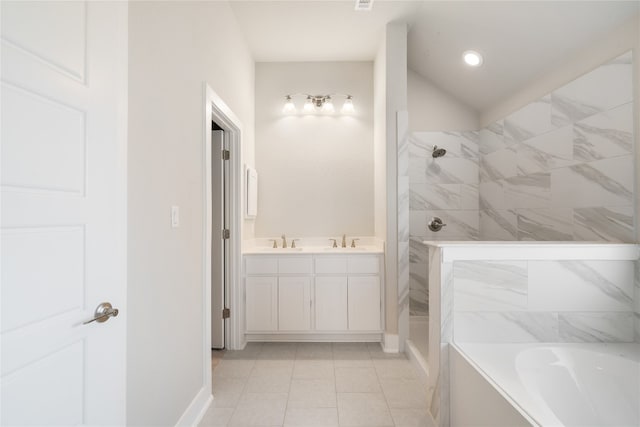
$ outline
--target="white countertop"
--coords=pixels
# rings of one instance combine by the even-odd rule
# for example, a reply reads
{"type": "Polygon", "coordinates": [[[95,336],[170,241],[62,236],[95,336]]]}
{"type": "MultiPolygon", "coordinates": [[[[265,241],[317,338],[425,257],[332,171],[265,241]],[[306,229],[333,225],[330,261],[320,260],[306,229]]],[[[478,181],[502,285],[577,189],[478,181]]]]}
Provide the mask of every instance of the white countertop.
{"type": "Polygon", "coordinates": [[[368,254],[373,254],[377,255],[385,253],[383,247],[371,246],[365,246],[353,248],[349,247],[345,248],[317,247],[311,247],[287,248],[276,248],[254,247],[243,250],[243,255],[254,255],[258,254],[263,255],[321,255],[368,254]]]}
{"type": "Polygon", "coordinates": [[[243,241],[242,254],[247,255],[259,254],[262,255],[313,255],[376,254],[374,255],[384,254],[384,242],[371,236],[345,236],[346,247],[341,246],[342,236],[337,236],[336,238],[318,237],[307,237],[299,238],[287,235],[287,242],[288,248],[282,248],[282,238],[259,238],[243,241]],[[338,247],[332,247],[332,240],[336,240],[338,247]],[[274,239],[276,241],[278,248],[272,248],[274,239]],[[293,239],[297,247],[292,249],[291,246],[293,239]],[[351,247],[351,241],[355,241],[356,247],[351,247]]]}

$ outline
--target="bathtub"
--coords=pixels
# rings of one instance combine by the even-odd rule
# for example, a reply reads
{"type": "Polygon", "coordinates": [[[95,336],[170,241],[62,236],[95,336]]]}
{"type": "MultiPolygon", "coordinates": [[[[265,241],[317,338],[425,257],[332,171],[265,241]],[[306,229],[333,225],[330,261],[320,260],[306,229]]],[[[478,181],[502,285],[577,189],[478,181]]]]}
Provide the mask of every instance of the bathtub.
{"type": "MultiPolygon", "coordinates": [[[[509,414],[509,408],[489,408],[487,402],[479,402],[477,411],[483,411],[483,414],[455,414],[454,411],[474,411],[468,407],[452,405],[451,425],[466,425],[465,419],[472,420],[475,425],[524,425],[582,427],[593,426],[640,427],[640,344],[612,344],[608,343],[568,344],[495,344],[457,343],[452,345],[452,351],[459,353],[453,358],[452,367],[467,376],[455,358],[461,356],[500,396],[502,401],[512,406],[517,413],[509,414]],[[488,417],[483,423],[479,419],[504,412],[508,421],[492,420],[488,417]]],[[[471,394],[478,399],[483,400],[491,391],[477,391],[471,394]]],[[[473,379],[457,378],[458,383],[473,386],[473,379]]],[[[456,401],[456,385],[452,384],[452,401],[456,401]]]]}

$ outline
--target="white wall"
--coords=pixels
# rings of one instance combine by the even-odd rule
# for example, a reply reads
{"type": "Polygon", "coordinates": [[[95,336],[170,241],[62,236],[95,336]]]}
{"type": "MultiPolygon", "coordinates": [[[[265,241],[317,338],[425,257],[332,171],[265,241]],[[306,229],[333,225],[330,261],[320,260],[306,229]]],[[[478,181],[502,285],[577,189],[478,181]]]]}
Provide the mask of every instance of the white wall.
{"type": "Polygon", "coordinates": [[[387,195],[386,184],[386,71],[386,36],[383,38],[374,62],[374,212],[375,236],[384,241],[386,238],[386,199],[387,195]]]}
{"type": "MultiPolygon", "coordinates": [[[[256,219],[256,236],[261,237],[277,237],[284,233],[289,237],[337,236],[342,234],[368,236],[374,235],[373,116],[373,62],[314,62],[310,63],[257,63],[255,76],[256,164],[259,175],[258,215],[256,219]],[[282,111],[285,95],[295,93],[322,94],[340,93],[352,95],[356,112],[352,115],[338,114],[345,97],[334,96],[335,114],[285,115],[282,111]]],[[[305,96],[298,96],[293,98],[300,111],[305,101],[305,96]]]]}
{"type": "MultiPolygon", "coordinates": [[[[387,24],[385,35],[385,78],[386,82],[385,93],[385,104],[386,176],[386,237],[385,276],[386,290],[385,294],[386,326],[386,334],[398,334],[398,183],[398,168],[397,113],[407,110],[407,24],[398,22],[387,24]]],[[[404,343],[400,340],[401,350],[404,343]]]]}
{"type": "Polygon", "coordinates": [[[434,131],[454,131],[475,130],[479,129],[479,116],[478,112],[458,100],[433,84],[428,80],[409,68],[407,75],[408,90],[407,95],[409,118],[409,128],[411,132],[434,131]]]}
{"type": "Polygon", "coordinates": [[[254,64],[242,35],[237,29],[233,13],[226,2],[132,2],[129,6],[129,107],[128,196],[128,357],[127,420],[129,425],[174,425],[203,386],[204,361],[202,344],[204,314],[202,310],[203,288],[202,266],[203,234],[203,83],[207,81],[243,123],[243,145],[245,162],[253,164],[254,90],[254,64]],[[180,228],[170,229],[170,205],[180,205],[180,228]]]}
{"type": "MultiPolygon", "coordinates": [[[[485,127],[549,93],[555,89],[564,85],[577,77],[607,61],[618,56],[626,51],[640,46],[639,34],[640,17],[636,16],[625,24],[601,39],[596,40],[585,49],[576,52],[573,56],[569,57],[551,71],[535,79],[511,96],[491,108],[481,112],[480,121],[481,127],[485,127]]],[[[638,91],[638,85],[635,86],[636,98],[638,91]]],[[[636,68],[636,83],[638,76],[636,68]]]]}

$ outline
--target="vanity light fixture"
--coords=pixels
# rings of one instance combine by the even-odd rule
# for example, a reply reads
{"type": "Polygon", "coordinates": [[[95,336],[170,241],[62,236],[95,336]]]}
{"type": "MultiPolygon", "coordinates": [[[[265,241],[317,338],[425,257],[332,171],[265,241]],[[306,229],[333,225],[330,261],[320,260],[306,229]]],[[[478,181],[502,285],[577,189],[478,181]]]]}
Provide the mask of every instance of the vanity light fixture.
{"type": "Polygon", "coordinates": [[[354,108],[352,100],[352,96],[348,95],[341,109],[341,113],[346,114],[350,114],[354,112],[354,108]]]}
{"type": "Polygon", "coordinates": [[[483,58],[481,54],[476,51],[470,50],[468,50],[463,53],[463,59],[466,64],[472,67],[476,67],[481,66],[483,62],[483,58]]]}
{"type": "Polygon", "coordinates": [[[353,96],[346,94],[311,95],[309,94],[293,94],[285,96],[285,103],[283,109],[283,113],[288,114],[295,114],[298,112],[292,99],[297,96],[305,96],[306,99],[302,108],[302,113],[307,114],[320,113],[331,114],[335,112],[335,108],[332,97],[344,97],[345,101],[341,108],[340,112],[343,114],[353,114],[355,110],[353,103],[353,96]]]}
{"type": "Polygon", "coordinates": [[[330,96],[326,96],[324,99],[322,106],[322,112],[327,113],[331,113],[335,112],[335,109],[332,101],[330,96]]]}
{"type": "Polygon", "coordinates": [[[283,113],[287,114],[291,114],[295,112],[296,108],[291,97],[292,96],[287,95],[285,99],[285,103],[283,109],[283,113]]]}

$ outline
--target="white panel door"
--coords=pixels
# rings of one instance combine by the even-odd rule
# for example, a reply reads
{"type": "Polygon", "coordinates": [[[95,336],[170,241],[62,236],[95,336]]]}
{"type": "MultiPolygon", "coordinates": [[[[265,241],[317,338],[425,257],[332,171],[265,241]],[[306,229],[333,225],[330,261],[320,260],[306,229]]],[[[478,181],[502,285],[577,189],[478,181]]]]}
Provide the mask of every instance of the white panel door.
{"type": "Polygon", "coordinates": [[[310,289],[311,277],[280,277],[278,281],[278,330],[283,331],[307,331],[311,329],[310,303],[310,289]]]}
{"type": "Polygon", "coordinates": [[[347,276],[325,277],[320,276],[315,278],[315,329],[319,331],[347,331],[347,276]]]}
{"type": "Polygon", "coordinates": [[[267,276],[263,277],[246,277],[246,326],[247,332],[264,331],[273,331],[277,330],[278,278],[273,276],[267,276]]]}
{"type": "Polygon", "coordinates": [[[77,425],[82,424],[125,425],[126,381],[126,143],[127,4],[118,2],[19,2],[1,1],[2,46],[1,153],[1,243],[1,425],[77,425]],[[101,302],[109,302],[120,310],[119,315],[104,322],[82,323],[94,316],[95,309],[101,302]]]}
{"type": "Polygon", "coordinates": [[[381,303],[380,294],[380,281],[378,277],[370,276],[357,277],[349,276],[348,281],[348,318],[349,330],[366,331],[379,331],[381,322],[381,312],[380,307],[381,303]]]}
{"type": "Polygon", "coordinates": [[[226,207],[225,175],[223,155],[224,143],[224,132],[220,130],[213,130],[211,136],[212,150],[212,237],[212,275],[211,282],[212,286],[211,299],[211,349],[223,349],[225,345],[225,322],[222,311],[225,307],[225,298],[226,282],[228,270],[226,261],[228,257],[228,239],[223,239],[222,230],[226,228],[226,220],[225,211],[226,207]]]}

